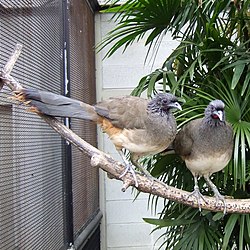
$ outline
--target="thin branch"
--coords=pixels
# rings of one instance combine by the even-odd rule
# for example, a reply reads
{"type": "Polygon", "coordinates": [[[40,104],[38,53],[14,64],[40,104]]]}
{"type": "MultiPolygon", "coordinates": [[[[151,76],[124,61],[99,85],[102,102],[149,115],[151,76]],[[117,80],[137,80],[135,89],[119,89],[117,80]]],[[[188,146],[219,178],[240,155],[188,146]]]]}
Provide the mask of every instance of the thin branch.
{"type": "MultiPolygon", "coordinates": [[[[124,184],[121,190],[125,191],[130,185],[134,186],[134,180],[132,174],[127,173],[124,177],[120,178],[121,173],[124,171],[124,167],[120,162],[116,161],[109,155],[101,151],[89,144],[60,122],[55,118],[37,112],[38,115],[66,140],[76,146],[79,150],[88,155],[91,159],[91,165],[99,167],[110,174],[118,180],[122,180],[124,184]]],[[[164,198],[197,208],[198,206],[196,199],[192,196],[189,197],[190,193],[183,190],[178,189],[171,186],[167,186],[162,183],[154,182],[141,174],[137,173],[136,176],[139,184],[137,189],[142,192],[156,195],[160,197],[164,198]]],[[[10,75],[12,69],[21,51],[20,45],[18,45],[2,71],[0,73],[0,83],[5,84],[13,91],[21,90],[22,86],[12,77],[10,75]]],[[[250,199],[226,199],[227,213],[250,213],[250,199]]],[[[216,198],[205,196],[206,203],[201,199],[201,208],[213,211],[224,211],[223,205],[217,206],[216,203],[216,198]]]]}
{"type": "Polygon", "coordinates": [[[21,53],[22,49],[22,45],[17,43],[13,52],[9,58],[7,62],[3,68],[0,73],[0,92],[4,84],[10,88],[13,91],[21,90],[22,88],[22,87],[10,74],[13,69],[13,68],[21,53]]]}

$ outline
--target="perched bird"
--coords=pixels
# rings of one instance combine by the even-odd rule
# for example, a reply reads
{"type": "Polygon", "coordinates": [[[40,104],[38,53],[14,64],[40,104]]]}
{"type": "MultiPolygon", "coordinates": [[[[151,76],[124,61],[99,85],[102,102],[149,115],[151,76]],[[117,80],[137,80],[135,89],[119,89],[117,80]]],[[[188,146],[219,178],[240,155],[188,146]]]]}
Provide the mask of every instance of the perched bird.
{"type": "Polygon", "coordinates": [[[127,96],[108,99],[100,102],[93,106],[70,98],[44,91],[40,91],[32,89],[23,89],[18,96],[27,101],[33,106],[37,108],[39,112],[52,116],[69,117],[90,120],[100,125],[103,131],[107,134],[121,156],[125,164],[126,168],[121,177],[129,171],[133,174],[136,187],[138,184],[132,164],[126,158],[121,149],[126,149],[130,151],[131,155],[131,162],[143,172],[147,176],[153,178],[146,169],[142,168],[138,161],[140,157],[157,154],[165,149],[175,138],[177,131],[176,121],[170,109],[182,109],[176,97],[168,93],[160,93],[150,100],[133,96],[127,96]]]}
{"type": "Polygon", "coordinates": [[[226,206],[224,198],[209,178],[212,174],[221,170],[227,165],[231,158],[233,149],[233,131],[231,126],[225,120],[224,103],[220,100],[212,100],[205,110],[205,114],[204,118],[196,119],[191,121],[185,125],[183,127],[178,133],[173,143],[175,152],[180,155],[185,162],[187,167],[193,175],[194,179],[194,190],[191,195],[195,195],[199,205],[200,210],[200,198],[204,199],[199,190],[197,176],[203,176],[205,180],[212,190],[213,191],[217,201],[221,200],[224,205],[224,213],[226,210],[226,206]]]}

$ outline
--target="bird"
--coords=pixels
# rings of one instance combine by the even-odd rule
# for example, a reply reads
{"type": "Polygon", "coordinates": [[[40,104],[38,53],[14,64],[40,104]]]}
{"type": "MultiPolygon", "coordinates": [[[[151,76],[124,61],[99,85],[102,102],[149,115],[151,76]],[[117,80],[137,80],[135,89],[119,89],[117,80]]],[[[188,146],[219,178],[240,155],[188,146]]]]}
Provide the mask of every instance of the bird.
{"type": "Polygon", "coordinates": [[[182,109],[180,104],[175,96],[170,93],[159,93],[151,99],[147,99],[135,96],[112,97],[108,99],[101,101],[94,105],[87,104],[77,100],[49,92],[35,89],[22,89],[20,93],[16,93],[17,99],[24,101],[36,109],[41,113],[51,116],[75,118],[93,121],[101,127],[103,131],[108,135],[122,159],[125,165],[125,169],[119,178],[121,178],[129,171],[133,176],[135,186],[138,187],[138,183],[133,166],[137,167],[144,175],[154,180],[159,180],[153,177],[149,172],[139,164],[139,159],[143,157],[157,154],[164,150],[175,138],[177,131],[176,121],[172,113],[172,109],[182,109]],[[128,161],[122,149],[127,149],[130,153],[130,161],[128,161]]]}
{"type": "Polygon", "coordinates": [[[231,158],[233,149],[233,131],[232,127],[225,119],[225,105],[222,100],[212,100],[205,109],[204,117],[202,118],[195,119],[185,124],[177,134],[173,142],[174,151],[184,160],[187,167],[191,172],[194,178],[194,191],[190,194],[195,196],[198,202],[199,210],[201,210],[200,203],[201,198],[206,201],[200,192],[198,184],[198,177],[203,177],[208,185],[212,190],[216,199],[216,206],[220,200],[224,206],[224,213],[226,213],[226,205],[224,197],[220,193],[215,184],[210,180],[210,176],[214,173],[219,171],[226,167],[231,158]]]}

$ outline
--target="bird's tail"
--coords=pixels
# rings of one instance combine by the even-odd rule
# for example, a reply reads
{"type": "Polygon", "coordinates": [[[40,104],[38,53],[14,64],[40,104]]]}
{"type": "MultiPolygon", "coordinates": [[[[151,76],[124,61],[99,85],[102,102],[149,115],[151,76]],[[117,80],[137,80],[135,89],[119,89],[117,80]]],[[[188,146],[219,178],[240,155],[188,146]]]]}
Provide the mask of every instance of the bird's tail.
{"type": "Polygon", "coordinates": [[[26,101],[30,106],[35,108],[39,112],[47,115],[61,117],[68,117],[88,120],[97,121],[98,117],[97,113],[95,111],[94,107],[88,104],[81,102],[80,101],[45,91],[41,91],[34,89],[22,89],[20,93],[16,96],[19,100],[26,101]]]}

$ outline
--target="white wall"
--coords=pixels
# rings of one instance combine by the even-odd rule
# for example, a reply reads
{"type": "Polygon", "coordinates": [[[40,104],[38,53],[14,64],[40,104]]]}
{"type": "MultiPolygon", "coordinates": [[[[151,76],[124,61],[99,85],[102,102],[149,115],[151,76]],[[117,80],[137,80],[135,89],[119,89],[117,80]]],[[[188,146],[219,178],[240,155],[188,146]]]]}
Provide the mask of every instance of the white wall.
{"type": "MultiPolygon", "coordinates": [[[[132,188],[128,189],[125,193],[121,192],[122,182],[109,179],[105,173],[101,170],[100,175],[100,200],[101,208],[104,214],[101,226],[101,240],[102,250],[150,250],[157,249],[157,245],[153,246],[160,233],[155,233],[151,234],[152,226],[143,221],[142,217],[155,217],[148,208],[148,194],[141,194],[134,202],[135,192],[132,193],[132,188]]],[[[96,64],[97,68],[96,77],[97,75],[97,100],[105,99],[111,96],[118,96],[130,94],[131,90],[136,86],[141,78],[155,69],[161,66],[167,56],[171,53],[173,48],[177,46],[177,42],[172,41],[170,36],[166,36],[162,42],[160,49],[153,66],[152,64],[145,65],[144,62],[147,50],[143,45],[143,41],[132,45],[124,54],[121,50],[117,52],[110,58],[102,60],[107,50],[106,49],[97,54],[96,64]]],[[[114,27],[113,21],[109,21],[112,14],[96,14],[96,42],[101,41],[105,34],[114,27]]],[[[116,159],[120,159],[114,147],[107,137],[101,131],[99,134],[99,148],[110,154],[116,159]]],[[[159,205],[159,213],[163,206],[159,205]]]]}

